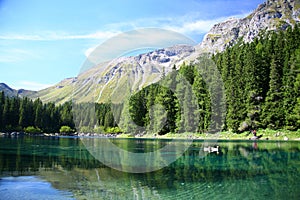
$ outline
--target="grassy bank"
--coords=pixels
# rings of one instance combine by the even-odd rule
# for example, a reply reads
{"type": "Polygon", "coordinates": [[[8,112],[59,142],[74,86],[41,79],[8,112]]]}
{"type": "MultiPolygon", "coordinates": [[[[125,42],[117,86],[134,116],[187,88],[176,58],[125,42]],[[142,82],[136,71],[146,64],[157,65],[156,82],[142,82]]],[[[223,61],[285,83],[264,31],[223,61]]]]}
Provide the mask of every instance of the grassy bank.
{"type": "MultiPolygon", "coordinates": [[[[248,139],[254,136],[249,132],[237,133],[230,132],[228,131],[226,132],[222,132],[218,134],[208,134],[190,133],[178,134],[170,133],[163,135],[151,134],[147,134],[140,137],[143,138],[153,138],[172,139],[176,139],[174,138],[182,139],[186,138],[201,139],[208,139],[229,140],[250,140],[248,139]]],[[[300,130],[296,131],[280,130],[261,129],[257,131],[257,135],[264,135],[259,139],[262,140],[296,140],[300,141],[300,130]]],[[[127,138],[134,137],[133,135],[127,134],[122,134],[118,137],[127,138]]]]}

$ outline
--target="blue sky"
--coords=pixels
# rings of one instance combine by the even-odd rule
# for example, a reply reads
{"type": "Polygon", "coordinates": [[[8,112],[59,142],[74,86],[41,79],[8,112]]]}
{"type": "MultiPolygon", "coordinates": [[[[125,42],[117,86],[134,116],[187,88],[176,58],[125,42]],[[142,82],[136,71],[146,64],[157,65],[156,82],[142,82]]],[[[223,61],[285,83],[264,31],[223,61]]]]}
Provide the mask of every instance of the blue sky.
{"type": "Polygon", "coordinates": [[[161,28],[176,31],[189,37],[199,43],[202,39],[204,34],[216,23],[225,20],[230,17],[244,17],[256,8],[263,0],[148,0],[111,0],[107,1],[95,0],[75,0],[71,1],[65,0],[0,0],[0,82],[3,82],[16,89],[25,89],[38,90],[57,83],[65,78],[77,76],[87,56],[94,48],[113,36],[125,31],[148,27],[161,28]]]}

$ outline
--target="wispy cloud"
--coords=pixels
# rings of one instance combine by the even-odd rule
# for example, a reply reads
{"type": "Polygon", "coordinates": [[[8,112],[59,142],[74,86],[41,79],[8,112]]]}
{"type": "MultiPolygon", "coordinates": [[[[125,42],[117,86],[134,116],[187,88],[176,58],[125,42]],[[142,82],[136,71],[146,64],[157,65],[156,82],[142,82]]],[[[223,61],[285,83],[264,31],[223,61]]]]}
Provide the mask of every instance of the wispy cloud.
{"type": "Polygon", "coordinates": [[[230,18],[244,18],[251,13],[242,13],[238,15],[230,16],[225,16],[219,17],[212,19],[203,19],[199,13],[191,13],[183,16],[173,17],[167,17],[163,18],[161,17],[147,18],[139,19],[132,21],[128,22],[124,22],[109,24],[105,27],[108,30],[112,29],[115,30],[129,30],[141,28],[146,28],[150,27],[161,28],[171,30],[182,34],[191,35],[204,34],[208,32],[215,24],[226,20],[230,18]]]}
{"type": "Polygon", "coordinates": [[[197,15],[187,15],[176,17],[165,17],[144,18],[131,21],[117,23],[113,23],[105,25],[103,30],[85,34],[74,34],[62,31],[43,31],[36,34],[18,34],[14,33],[0,34],[0,40],[17,40],[40,41],[63,40],[90,39],[97,39],[104,40],[116,35],[124,31],[129,30],[140,28],[150,27],[163,28],[170,29],[184,34],[199,33],[203,34],[210,30],[213,25],[217,23],[225,20],[230,17],[234,17],[239,18],[244,17],[250,13],[245,13],[240,15],[232,16],[227,16],[221,17],[214,19],[201,19],[201,16],[197,15]]]}
{"type": "MultiPolygon", "coordinates": [[[[80,40],[84,39],[89,40],[99,40],[96,42],[86,49],[83,49],[83,54],[87,57],[92,53],[99,44],[99,41],[104,41],[125,31],[141,28],[152,27],[160,28],[174,31],[186,35],[194,35],[207,33],[211,29],[214,24],[221,22],[231,17],[242,18],[248,15],[250,13],[244,13],[239,15],[233,16],[226,16],[213,19],[202,19],[198,14],[194,15],[193,14],[189,15],[181,16],[175,18],[170,17],[160,18],[162,17],[152,18],[147,18],[139,19],[127,22],[114,23],[105,25],[103,30],[85,34],[73,34],[61,31],[43,31],[37,34],[0,34],[0,40],[13,40],[36,41],[46,41],[69,40],[80,40]]],[[[0,62],[16,62],[21,61],[27,57],[28,57],[28,52],[15,50],[15,52],[5,53],[0,52],[0,62]]]]}
{"type": "Polygon", "coordinates": [[[16,89],[26,89],[38,91],[39,90],[44,89],[53,85],[49,84],[40,83],[31,81],[27,81],[23,80],[25,81],[20,81],[14,86],[12,86],[16,89]]]}
{"type": "Polygon", "coordinates": [[[18,48],[1,48],[0,51],[0,63],[8,63],[21,62],[29,58],[33,58],[32,57],[36,58],[39,56],[30,51],[18,48]]]}
{"type": "Polygon", "coordinates": [[[119,33],[118,31],[97,31],[93,33],[85,34],[67,34],[69,33],[50,31],[52,32],[42,32],[38,34],[9,34],[1,35],[0,33],[0,39],[5,40],[19,40],[38,41],[43,41],[60,40],[64,40],[83,39],[106,39],[111,37],[119,33]]]}
{"type": "Polygon", "coordinates": [[[216,24],[227,20],[230,18],[242,18],[246,17],[249,13],[245,13],[243,14],[232,16],[225,16],[213,19],[208,19],[206,20],[194,18],[191,19],[191,17],[185,17],[179,20],[177,20],[181,23],[166,25],[164,28],[179,32],[183,34],[202,34],[206,33],[216,24]]]}
{"type": "Polygon", "coordinates": [[[191,21],[187,21],[182,24],[178,25],[166,25],[164,28],[179,32],[183,34],[202,34],[207,32],[211,29],[213,25],[221,21],[220,19],[217,19],[213,20],[203,20],[191,21]]]}
{"type": "MultiPolygon", "coordinates": [[[[226,20],[230,18],[242,18],[248,15],[250,13],[239,14],[241,15],[230,16],[226,16],[213,19],[198,19],[202,16],[196,15],[188,15],[176,18],[149,18],[139,19],[134,21],[128,22],[123,22],[106,25],[106,29],[123,30],[129,30],[150,27],[155,27],[169,30],[177,32],[186,35],[191,35],[204,34],[208,32],[215,24],[226,20]]],[[[87,57],[96,49],[99,44],[96,44],[83,51],[86,57],[87,57]]]]}

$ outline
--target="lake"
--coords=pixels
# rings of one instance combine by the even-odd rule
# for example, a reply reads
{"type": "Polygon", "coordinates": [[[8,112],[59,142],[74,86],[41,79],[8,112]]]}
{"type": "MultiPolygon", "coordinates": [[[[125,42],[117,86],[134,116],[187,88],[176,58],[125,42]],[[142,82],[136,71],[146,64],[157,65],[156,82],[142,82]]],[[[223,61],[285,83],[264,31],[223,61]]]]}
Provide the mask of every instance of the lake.
{"type": "MultiPolygon", "coordinates": [[[[192,142],[187,150],[174,162],[160,169],[143,173],[133,173],[120,171],[107,166],[94,157],[84,141],[78,138],[38,137],[25,136],[16,138],[0,137],[0,199],[6,200],[15,199],[142,199],[256,199],[300,199],[300,142],[294,141],[207,141],[200,140],[192,142]]],[[[109,139],[112,143],[124,150],[137,153],[152,152],[168,145],[171,140],[131,139],[109,139]]],[[[177,151],[176,147],[168,149],[171,152],[164,152],[163,157],[166,161],[168,156],[173,156],[173,151],[177,151]]],[[[101,153],[111,156],[111,160],[118,160],[118,155],[114,155],[102,148],[101,153]]],[[[182,140],[175,140],[174,144],[181,146],[182,140]]],[[[117,162],[117,167],[124,167],[122,162],[117,162]]],[[[133,158],[128,158],[127,163],[134,162],[133,158]]],[[[101,139],[97,138],[97,142],[101,145],[101,139]]]]}

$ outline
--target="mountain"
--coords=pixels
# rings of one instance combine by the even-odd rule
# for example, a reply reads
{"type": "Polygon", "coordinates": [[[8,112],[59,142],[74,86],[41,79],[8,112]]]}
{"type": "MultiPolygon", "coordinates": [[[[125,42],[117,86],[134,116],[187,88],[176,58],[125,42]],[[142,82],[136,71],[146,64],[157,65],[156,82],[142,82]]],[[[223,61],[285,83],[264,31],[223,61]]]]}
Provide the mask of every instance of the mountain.
{"type": "Polygon", "coordinates": [[[103,102],[108,101],[111,97],[115,100],[121,98],[127,90],[135,91],[159,80],[164,73],[166,74],[171,71],[173,66],[179,67],[182,62],[192,60],[201,53],[206,52],[214,53],[223,51],[227,47],[234,45],[241,39],[245,42],[251,42],[264,31],[281,30],[285,30],[288,26],[293,26],[300,21],[300,0],[268,0],[259,6],[256,10],[246,17],[241,19],[231,18],[224,22],[214,25],[212,29],[207,33],[202,42],[194,47],[182,46],[175,46],[163,49],[159,49],[152,52],[130,57],[122,57],[107,63],[102,63],[80,74],[78,77],[65,79],[56,85],[29,95],[29,97],[34,98],[40,97],[42,101],[46,102],[53,101],[51,102],[62,103],[74,99],[78,102],[103,102]]]}
{"type": "Polygon", "coordinates": [[[135,91],[153,83],[159,81],[164,72],[166,74],[171,71],[171,70],[174,65],[178,66],[178,64],[191,57],[195,51],[194,47],[182,45],[179,45],[168,48],[155,50],[155,51],[135,56],[118,58],[108,63],[102,63],[82,73],[77,77],[64,79],[64,80],[54,86],[42,90],[37,93],[29,96],[32,98],[40,97],[43,102],[53,101],[51,102],[62,103],[74,99],[78,102],[106,102],[112,95],[115,100],[120,99],[124,91],[116,91],[116,88],[122,89],[129,89],[135,91]],[[130,84],[130,88],[124,87],[128,84],[130,84]]]}
{"type": "Polygon", "coordinates": [[[234,45],[240,37],[246,42],[250,42],[262,32],[262,31],[283,30],[287,29],[289,26],[293,26],[300,21],[300,0],[267,0],[266,2],[258,6],[256,10],[246,17],[241,19],[231,18],[224,22],[219,23],[213,26],[213,27],[206,35],[201,43],[200,43],[198,48],[208,52],[219,52],[224,51],[226,47],[234,45]]]}
{"type": "Polygon", "coordinates": [[[0,83],[0,91],[3,91],[5,94],[6,95],[10,97],[18,96],[21,97],[26,96],[30,96],[36,93],[36,91],[34,91],[22,89],[17,90],[13,89],[4,83],[0,83]]]}

